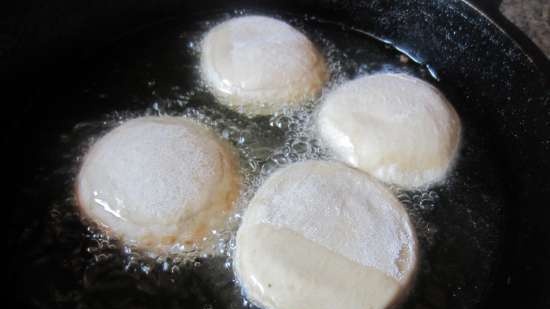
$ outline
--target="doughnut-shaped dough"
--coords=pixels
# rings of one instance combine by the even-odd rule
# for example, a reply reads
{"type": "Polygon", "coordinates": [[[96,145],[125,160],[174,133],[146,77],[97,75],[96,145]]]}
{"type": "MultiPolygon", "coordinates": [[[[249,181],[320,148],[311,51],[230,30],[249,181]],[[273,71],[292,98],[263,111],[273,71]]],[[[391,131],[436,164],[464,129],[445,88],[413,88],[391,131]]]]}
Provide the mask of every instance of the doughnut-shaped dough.
{"type": "Polygon", "coordinates": [[[461,127],[458,115],[443,95],[435,88],[426,82],[404,74],[376,74],[359,78],[343,84],[327,96],[318,113],[317,126],[321,138],[336,155],[339,159],[352,166],[367,172],[385,182],[407,188],[423,187],[443,179],[452,164],[459,144],[461,127]]]}
{"type": "Polygon", "coordinates": [[[228,20],[216,26],[208,32],[202,42],[202,52],[200,65],[203,78],[221,102],[247,114],[271,114],[283,108],[298,105],[318,94],[328,77],[325,61],[307,37],[283,21],[263,16],[247,16],[228,20]]]}
{"type": "Polygon", "coordinates": [[[202,238],[212,230],[222,227],[226,218],[231,212],[240,189],[240,178],[237,159],[229,145],[222,141],[209,129],[189,119],[181,117],[144,117],[128,121],[111,131],[94,144],[86,156],[77,179],[77,195],[80,208],[87,217],[125,241],[152,252],[163,253],[174,251],[182,245],[200,247],[202,238]]]}
{"type": "Polygon", "coordinates": [[[254,196],[244,215],[242,224],[237,233],[235,259],[233,265],[236,274],[247,297],[254,303],[265,309],[284,309],[307,308],[325,309],[344,308],[348,309],[383,308],[399,302],[410,286],[416,266],[417,255],[416,238],[407,214],[400,202],[384,187],[364,173],[337,162],[317,161],[307,161],[287,166],[277,171],[267,179],[254,196]]]}

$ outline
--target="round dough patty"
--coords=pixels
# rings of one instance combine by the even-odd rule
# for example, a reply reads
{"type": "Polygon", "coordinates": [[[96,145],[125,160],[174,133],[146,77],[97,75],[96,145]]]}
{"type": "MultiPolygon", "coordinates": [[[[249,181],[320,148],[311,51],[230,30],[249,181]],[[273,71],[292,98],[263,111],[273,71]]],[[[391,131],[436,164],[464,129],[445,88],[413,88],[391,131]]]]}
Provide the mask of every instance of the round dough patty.
{"type": "Polygon", "coordinates": [[[181,117],[144,117],[128,121],[111,131],[94,144],[86,156],[77,179],[77,195],[80,208],[87,217],[126,242],[154,252],[169,252],[181,246],[200,245],[201,239],[212,230],[222,227],[226,218],[230,213],[240,188],[240,179],[237,159],[229,145],[222,141],[209,129],[189,119],[181,117]]]}
{"type": "Polygon", "coordinates": [[[459,144],[461,127],[459,118],[454,109],[442,94],[430,84],[419,79],[403,74],[375,74],[356,79],[343,84],[327,96],[318,113],[317,126],[321,138],[336,155],[347,164],[367,172],[385,182],[407,188],[415,188],[425,186],[442,180],[451,166],[459,144]]]}
{"type": "Polygon", "coordinates": [[[285,107],[297,105],[316,95],[321,89],[327,78],[327,71],[324,59],[307,37],[283,21],[263,16],[247,16],[231,19],[218,25],[209,31],[203,40],[200,66],[203,78],[223,103],[247,114],[271,114],[285,107]]]}
{"type": "Polygon", "coordinates": [[[288,166],[275,172],[257,191],[244,215],[242,224],[237,233],[235,258],[233,266],[239,280],[248,298],[257,305],[267,309],[315,308],[322,309],[345,308],[349,309],[382,308],[397,303],[408,289],[415,271],[417,258],[416,239],[407,214],[401,204],[388,190],[364,173],[337,162],[307,161],[288,166]]]}

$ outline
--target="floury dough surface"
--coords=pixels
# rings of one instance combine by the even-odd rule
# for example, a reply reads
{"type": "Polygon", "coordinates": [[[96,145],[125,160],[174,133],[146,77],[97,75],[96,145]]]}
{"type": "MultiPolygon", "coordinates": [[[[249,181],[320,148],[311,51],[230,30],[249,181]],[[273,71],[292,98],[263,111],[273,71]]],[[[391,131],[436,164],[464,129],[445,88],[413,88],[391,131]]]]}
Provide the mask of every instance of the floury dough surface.
{"type": "Polygon", "coordinates": [[[202,77],[222,102],[241,112],[248,114],[271,114],[283,108],[298,105],[316,96],[323,86],[328,76],[325,60],[306,36],[283,21],[263,16],[246,16],[228,20],[216,26],[207,33],[202,42],[202,49],[200,65],[202,77]]]}
{"type": "Polygon", "coordinates": [[[459,144],[461,128],[460,120],[454,109],[442,94],[430,84],[419,79],[403,74],[387,74],[368,75],[345,83],[327,95],[319,110],[317,117],[317,128],[321,138],[337,157],[346,163],[367,172],[385,182],[407,188],[423,187],[435,183],[444,179],[454,160],[459,144]]]}
{"type": "Polygon", "coordinates": [[[126,242],[153,252],[166,253],[183,246],[200,246],[201,239],[211,230],[222,227],[225,219],[231,213],[234,201],[239,196],[240,180],[237,159],[230,146],[217,137],[211,130],[189,119],[182,117],[145,117],[131,120],[114,129],[95,143],[86,156],[77,179],[77,194],[80,208],[85,215],[100,226],[126,242]]]}
{"type": "Polygon", "coordinates": [[[256,193],[244,215],[242,224],[237,234],[234,269],[247,297],[261,307],[269,309],[313,308],[346,308],[350,309],[385,308],[398,302],[408,289],[415,271],[417,260],[417,241],[407,214],[400,202],[387,189],[364,173],[337,162],[317,161],[308,161],[290,165],[277,171],[269,177],[256,193]]]}

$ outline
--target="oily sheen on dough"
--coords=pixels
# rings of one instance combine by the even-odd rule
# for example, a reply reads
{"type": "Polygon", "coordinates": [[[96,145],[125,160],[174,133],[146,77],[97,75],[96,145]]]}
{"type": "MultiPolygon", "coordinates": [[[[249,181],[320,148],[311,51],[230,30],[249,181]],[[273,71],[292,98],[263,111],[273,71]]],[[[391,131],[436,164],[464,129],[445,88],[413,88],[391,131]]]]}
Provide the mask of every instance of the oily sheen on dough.
{"type": "Polygon", "coordinates": [[[324,309],[345,308],[349,309],[382,308],[398,303],[407,291],[415,271],[417,258],[416,238],[407,214],[400,202],[384,187],[364,173],[338,162],[316,161],[307,161],[287,166],[273,173],[259,189],[251,201],[244,215],[242,224],[237,233],[234,270],[248,299],[264,309],[282,309],[311,308],[324,309]]]}
{"type": "Polygon", "coordinates": [[[443,179],[452,165],[459,144],[461,127],[460,120],[454,109],[442,94],[435,88],[426,82],[408,75],[387,73],[366,76],[344,83],[326,96],[317,116],[317,127],[321,138],[339,159],[352,166],[367,172],[385,182],[407,188],[415,188],[430,185],[443,179]]]}
{"type": "Polygon", "coordinates": [[[327,78],[327,69],[324,59],[306,36],[283,21],[263,16],[246,16],[231,19],[216,26],[207,33],[202,42],[202,51],[200,65],[203,79],[222,102],[245,114],[271,114],[283,108],[298,105],[318,94],[327,78]]]}
{"type": "Polygon", "coordinates": [[[239,192],[240,182],[237,160],[230,146],[217,137],[214,132],[190,119],[179,117],[144,117],[128,121],[108,133],[95,143],[86,156],[77,179],[76,189],[80,208],[85,215],[100,226],[126,242],[153,252],[166,253],[179,246],[200,246],[200,241],[210,230],[220,228],[231,211],[239,192]]]}

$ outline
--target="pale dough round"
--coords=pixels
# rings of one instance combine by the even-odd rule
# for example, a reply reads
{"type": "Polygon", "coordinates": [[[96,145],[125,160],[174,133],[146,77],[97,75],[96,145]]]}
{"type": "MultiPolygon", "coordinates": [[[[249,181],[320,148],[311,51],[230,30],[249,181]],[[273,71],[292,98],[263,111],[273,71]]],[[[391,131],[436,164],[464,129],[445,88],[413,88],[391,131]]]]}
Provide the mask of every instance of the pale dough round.
{"type": "Polygon", "coordinates": [[[265,309],[284,309],[307,308],[325,309],[344,308],[348,309],[385,308],[400,301],[410,286],[417,265],[417,240],[406,211],[398,200],[384,187],[365,173],[337,162],[317,161],[308,161],[290,165],[277,171],[268,178],[252,199],[244,215],[242,224],[237,232],[235,256],[233,266],[238,279],[248,299],[265,309]]]}
{"type": "Polygon", "coordinates": [[[237,159],[230,146],[217,137],[214,132],[190,119],[182,117],[144,117],[128,121],[111,131],[94,144],[85,158],[78,177],[76,186],[79,205],[84,214],[100,226],[126,242],[153,252],[168,253],[186,246],[195,246],[199,248],[203,237],[212,230],[222,227],[226,218],[230,214],[240,189],[240,178],[237,159]]]}
{"type": "Polygon", "coordinates": [[[321,138],[337,157],[346,163],[369,173],[386,183],[393,184],[406,188],[416,188],[426,186],[442,180],[451,166],[458,148],[461,131],[460,119],[452,106],[438,90],[427,82],[404,74],[394,74],[386,73],[365,76],[345,83],[327,95],[317,115],[317,128],[321,138]]]}
{"type": "Polygon", "coordinates": [[[239,111],[248,114],[271,114],[283,108],[298,105],[318,94],[328,77],[325,61],[312,43],[306,36],[283,21],[263,16],[248,16],[231,19],[218,25],[207,33],[202,42],[202,51],[200,65],[202,77],[221,101],[239,111]]]}

